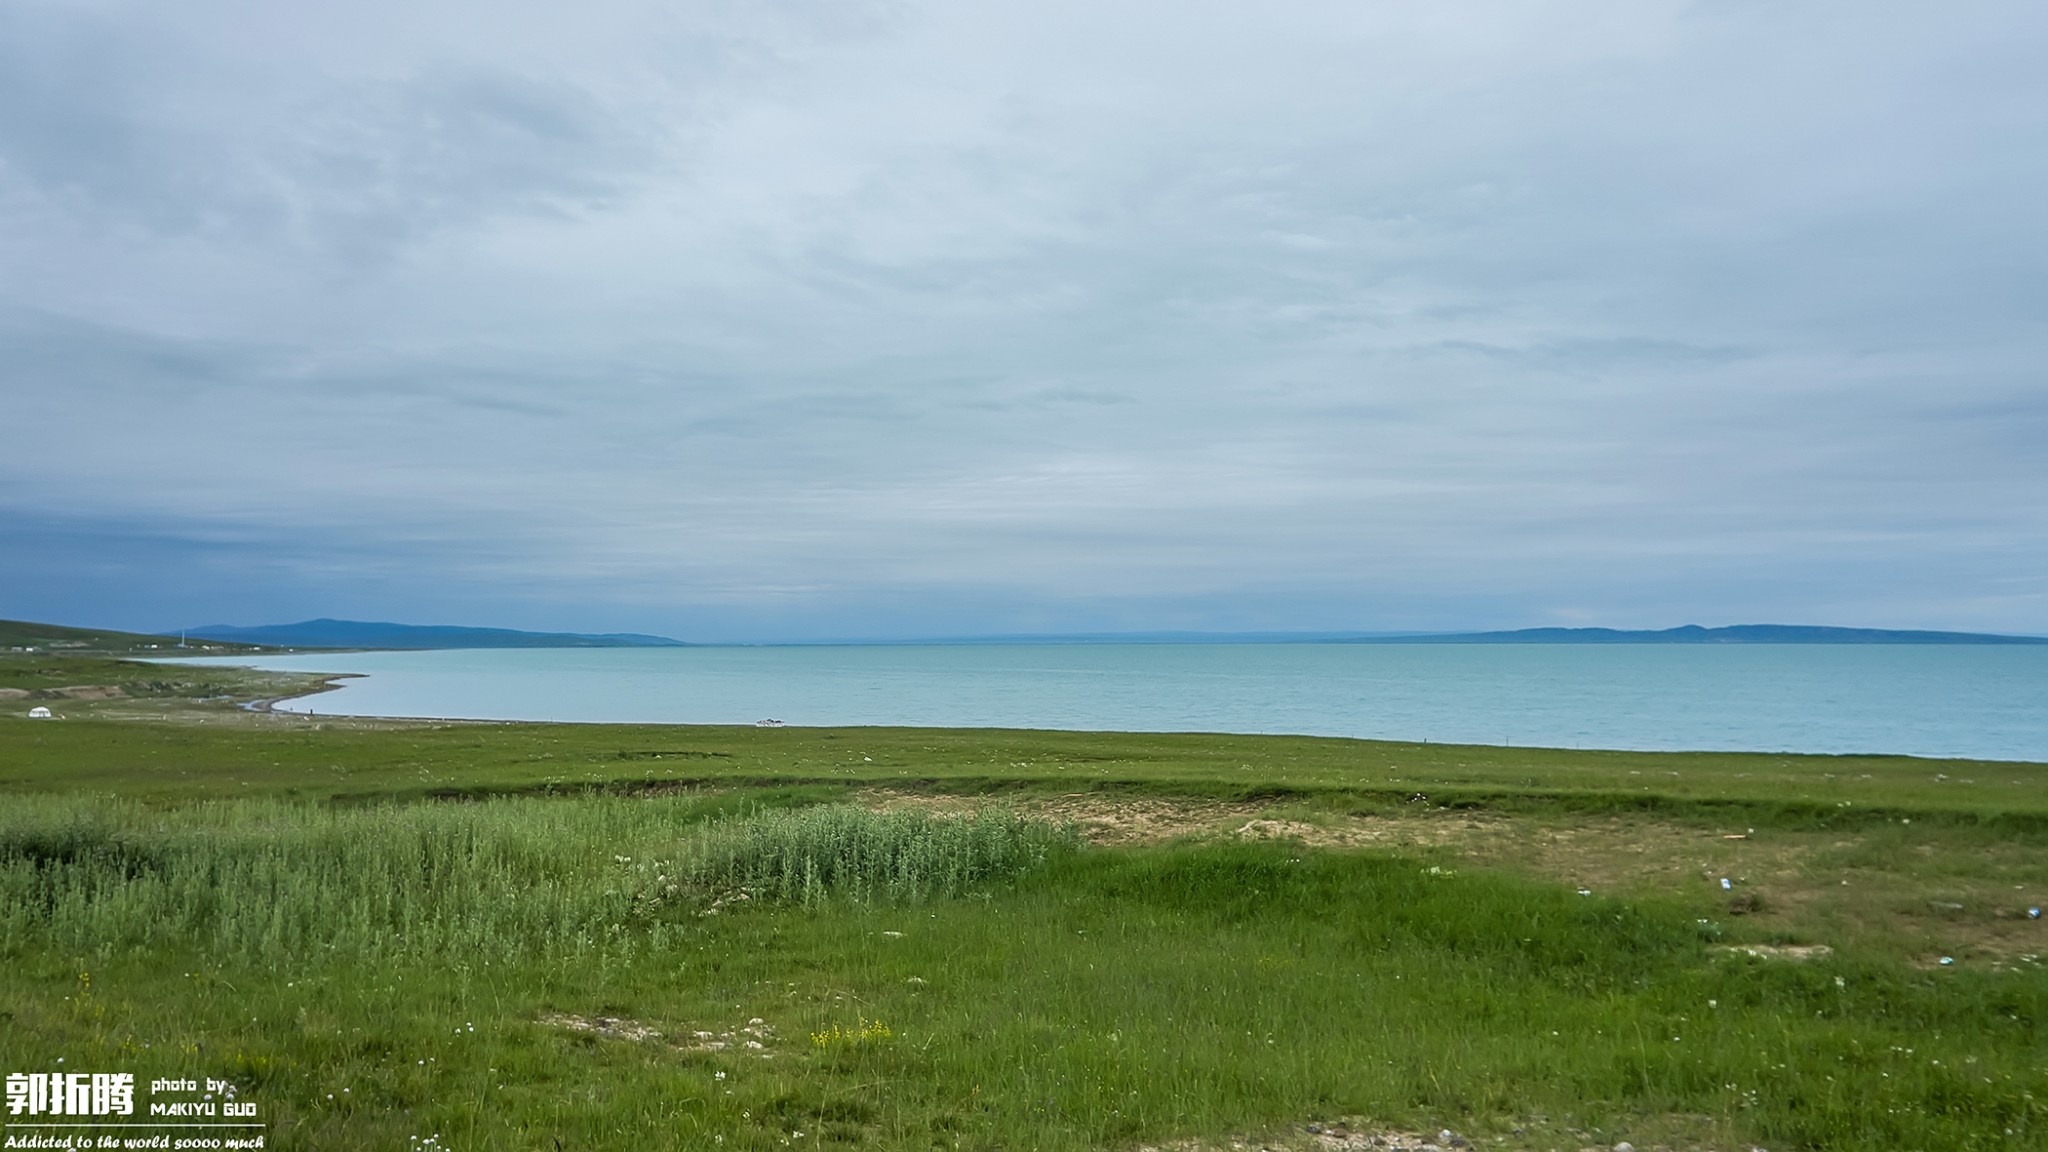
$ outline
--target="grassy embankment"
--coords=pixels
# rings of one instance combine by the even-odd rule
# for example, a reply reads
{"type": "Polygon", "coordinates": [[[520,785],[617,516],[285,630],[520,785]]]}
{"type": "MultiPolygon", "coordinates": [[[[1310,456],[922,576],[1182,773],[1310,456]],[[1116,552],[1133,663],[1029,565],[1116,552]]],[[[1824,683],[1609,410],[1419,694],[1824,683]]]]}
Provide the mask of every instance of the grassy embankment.
{"type": "MultiPolygon", "coordinates": [[[[2048,1147],[2048,976],[2039,963],[2044,922],[2026,918],[2048,879],[2048,766],[1873,758],[1582,753],[1276,738],[896,730],[772,730],[310,721],[127,691],[118,699],[67,702],[63,722],[0,717],[0,1063],[226,1077],[263,1106],[276,1147],[398,1147],[435,1133],[453,1147],[1111,1147],[1240,1133],[1278,1139],[1341,1116],[1408,1130],[1453,1127],[1483,1146],[1966,1148],[2048,1147]],[[1729,943],[1832,946],[1803,963],[1727,952],[1729,943]]],[[[163,668],[78,664],[37,675],[143,681],[163,668]]]]}

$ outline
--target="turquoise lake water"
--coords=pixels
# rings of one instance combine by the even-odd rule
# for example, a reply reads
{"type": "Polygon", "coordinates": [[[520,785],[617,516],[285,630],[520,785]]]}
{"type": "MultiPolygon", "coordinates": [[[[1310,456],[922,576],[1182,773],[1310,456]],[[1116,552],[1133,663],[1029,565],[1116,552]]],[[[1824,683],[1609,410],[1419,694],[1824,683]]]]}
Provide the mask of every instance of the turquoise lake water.
{"type": "Polygon", "coordinates": [[[1311,644],[1087,644],[484,650],[354,653],[211,661],[293,670],[361,674],[342,689],[280,705],[283,709],[331,714],[563,721],[748,724],[767,717],[813,726],[889,725],[1305,734],[1445,742],[1595,748],[1883,753],[2048,761],[2048,647],[1783,645],[1676,646],[1311,644]]]}

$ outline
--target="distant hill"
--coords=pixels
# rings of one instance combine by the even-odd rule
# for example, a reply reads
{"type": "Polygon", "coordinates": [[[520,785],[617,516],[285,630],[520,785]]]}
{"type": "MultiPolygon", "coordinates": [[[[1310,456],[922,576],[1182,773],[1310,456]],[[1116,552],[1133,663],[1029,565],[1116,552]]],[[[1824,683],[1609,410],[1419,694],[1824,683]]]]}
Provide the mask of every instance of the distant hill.
{"type": "Polygon", "coordinates": [[[1013,644],[1390,644],[1929,644],[2030,645],[2048,644],[2048,637],[1971,633],[1783,625],[1745,625],[1711,628],[1691,625],[1661,630],[1551,627],[1466,633],[1367,632],[1203,632],[1191,631],[1005,634],[854,643],[946,644],[954,645],[1013,644]]]}
{"type": "MultiPolygon", "coordinates": [[[[94,655],[143,653],[177,649],[178,637],[174,634],[168,636],[83,628],[0,619],[0,652],[25,651],[88,654],[94,655]]],[[[210,650],[217,652],[229,650],[239,651],[249,646],[242,644],[216,644],[210,650]]]]}
{"type": "Polygon", "coordinates": [[[187,634],[194,638],[281,647],[367,649],[584,648],[655,647],[687,646],[683,642],[663,637],[637,634],[588,634],[533,632],[508,629],[414,625],[322,619],[290,624],[243,627],[216,625],[188,629],[187,634]]]}
{"type": "Polygon", "coordinates": [[[1411,637],[1413,633],[1347,631],[1341,632],[1302,632],[1280,631],[1245,632],[1181,631],[1054,633],[1017,633],[909,638],[900,640],[849,640],[842,643],[857,644],[978,646],[982,645],[1085,645],[1106,644],[1129,645],[1310,644],[1370,639],[1387,640],[1411,637]]]}
{"type": "Polygon", "coordinates": [[[2048,637],[2020,636],[1977,633],[1759,624],[1708,628],[1692,624],[1663,630],[1629,630],[1552,627],[1490,632],[1353,638],[1336,642],[1346,643],[1509,644],[1852,644],[2035,645],[2048,644],[2048,637]]]}

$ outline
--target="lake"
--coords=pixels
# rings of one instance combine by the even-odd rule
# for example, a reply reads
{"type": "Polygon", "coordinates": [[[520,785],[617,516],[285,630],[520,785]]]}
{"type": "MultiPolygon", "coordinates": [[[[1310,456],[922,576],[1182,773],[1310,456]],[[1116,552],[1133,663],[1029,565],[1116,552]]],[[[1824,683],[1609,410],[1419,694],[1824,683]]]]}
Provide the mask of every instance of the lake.
{"type": "Polygon", "coordinates": [[[279,704],[281,710],[335,714],[590,722],[744,724],[767,718],[814,726],[877,725],[1308,734],[1416,741],[1622,749],[1859,752],[2048,761],[2048,648],[1956,645],[1475,645],[1251,644],[906,645],[476,650],[348,653],[203,660],[285,670],[359,674],[338,691],[279,704]]]}

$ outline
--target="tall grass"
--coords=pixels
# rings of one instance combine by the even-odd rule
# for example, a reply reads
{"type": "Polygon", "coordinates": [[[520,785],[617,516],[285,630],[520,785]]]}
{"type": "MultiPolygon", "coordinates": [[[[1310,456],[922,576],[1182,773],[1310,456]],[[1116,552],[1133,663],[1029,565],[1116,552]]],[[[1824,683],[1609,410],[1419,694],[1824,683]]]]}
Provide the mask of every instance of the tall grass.
{"type": "Polygon", "coordinates": [[[850,806],[825,806],[789,811],[769,812],[721,821],[690,843],[681,873],[698,885],[812,906],[833,896],[858,902],[916,903],[989,890],[1042,866],[1053,855],[1079,846],[1076,833],[1046,823],[992,809],[950,819],[912,811],[880,813],[850,806]]]}
{"type": "Polygon", "coordinates": [[[921,902],[1000,887],[1077,844],[1075,837],[1046,823],[990,810],[958,818],[833,806],[718,814],[715,803],[592,798],[573,803],[505,798],[478,803],[338,808],[270,801],[201,804],[160,811],[129,801],[31,797],[12,802],[0,819],[0,945],[36,938],[91,956],[195,941],[215,954],[254,961],[326,950],[362,959],[457,954],[485,961],[607,954],[671,941],[681,918],[736,897],[816,904],[832,897],[862,903],[921,902]]]}
{"type": "Polygon", "coordinates": [[[23,798],[0,817],[0,943],[14,945],[31,938],[87,956],[197,943],[212,956],[251,962],[325,951],[363,960],[452,953],[492,961],[523,955],[588,955],[618,935],[632,908],[632,894],[612,856],[624,845],[660,832],[645,805],[594,804],[572,813],[562,806],[490,804],[338,809],[264,801],[194,805],[161,812],[126,802],[23,798]]]}
{"type": "Polygon", "coordinates": [[[2048,1143],[2048,984],[2042,972],[1921,971],[1849,953],[1797,967],[1716,954],[1691,913],[1677,904],[1633,903],[1395,856],[1230,844],[1112,852],[1077,850],[1068,831],[999,814],[952,818],[819,807],[773,812],[713,798],[525,800],[344,807],[249,801],[164,808],[44,796],[0,808],[0,1066],[113,1068],[233,1078],[263,1102],[280,1146],[403,1147],[406,1135],[445,1131],[459,1148],[712,1146],[780,1152],[784,1146],[1099,1148],[1256,1131],[1351,1113],[1416,1127],[1543,1133],[1541,1147],[1657,1141],[1684,1146],[2024,1148],[2048,1143]],[[631,1018],[660,1040],[603,1038],[549,1024],[563,1014],[631,1018]],[[761,1019],[765,1048],[696,1048],[687,1037],[728,1033],[761,1019]],[[747,913],[704,916],[722,898],[745,891],[747,913]]]}

